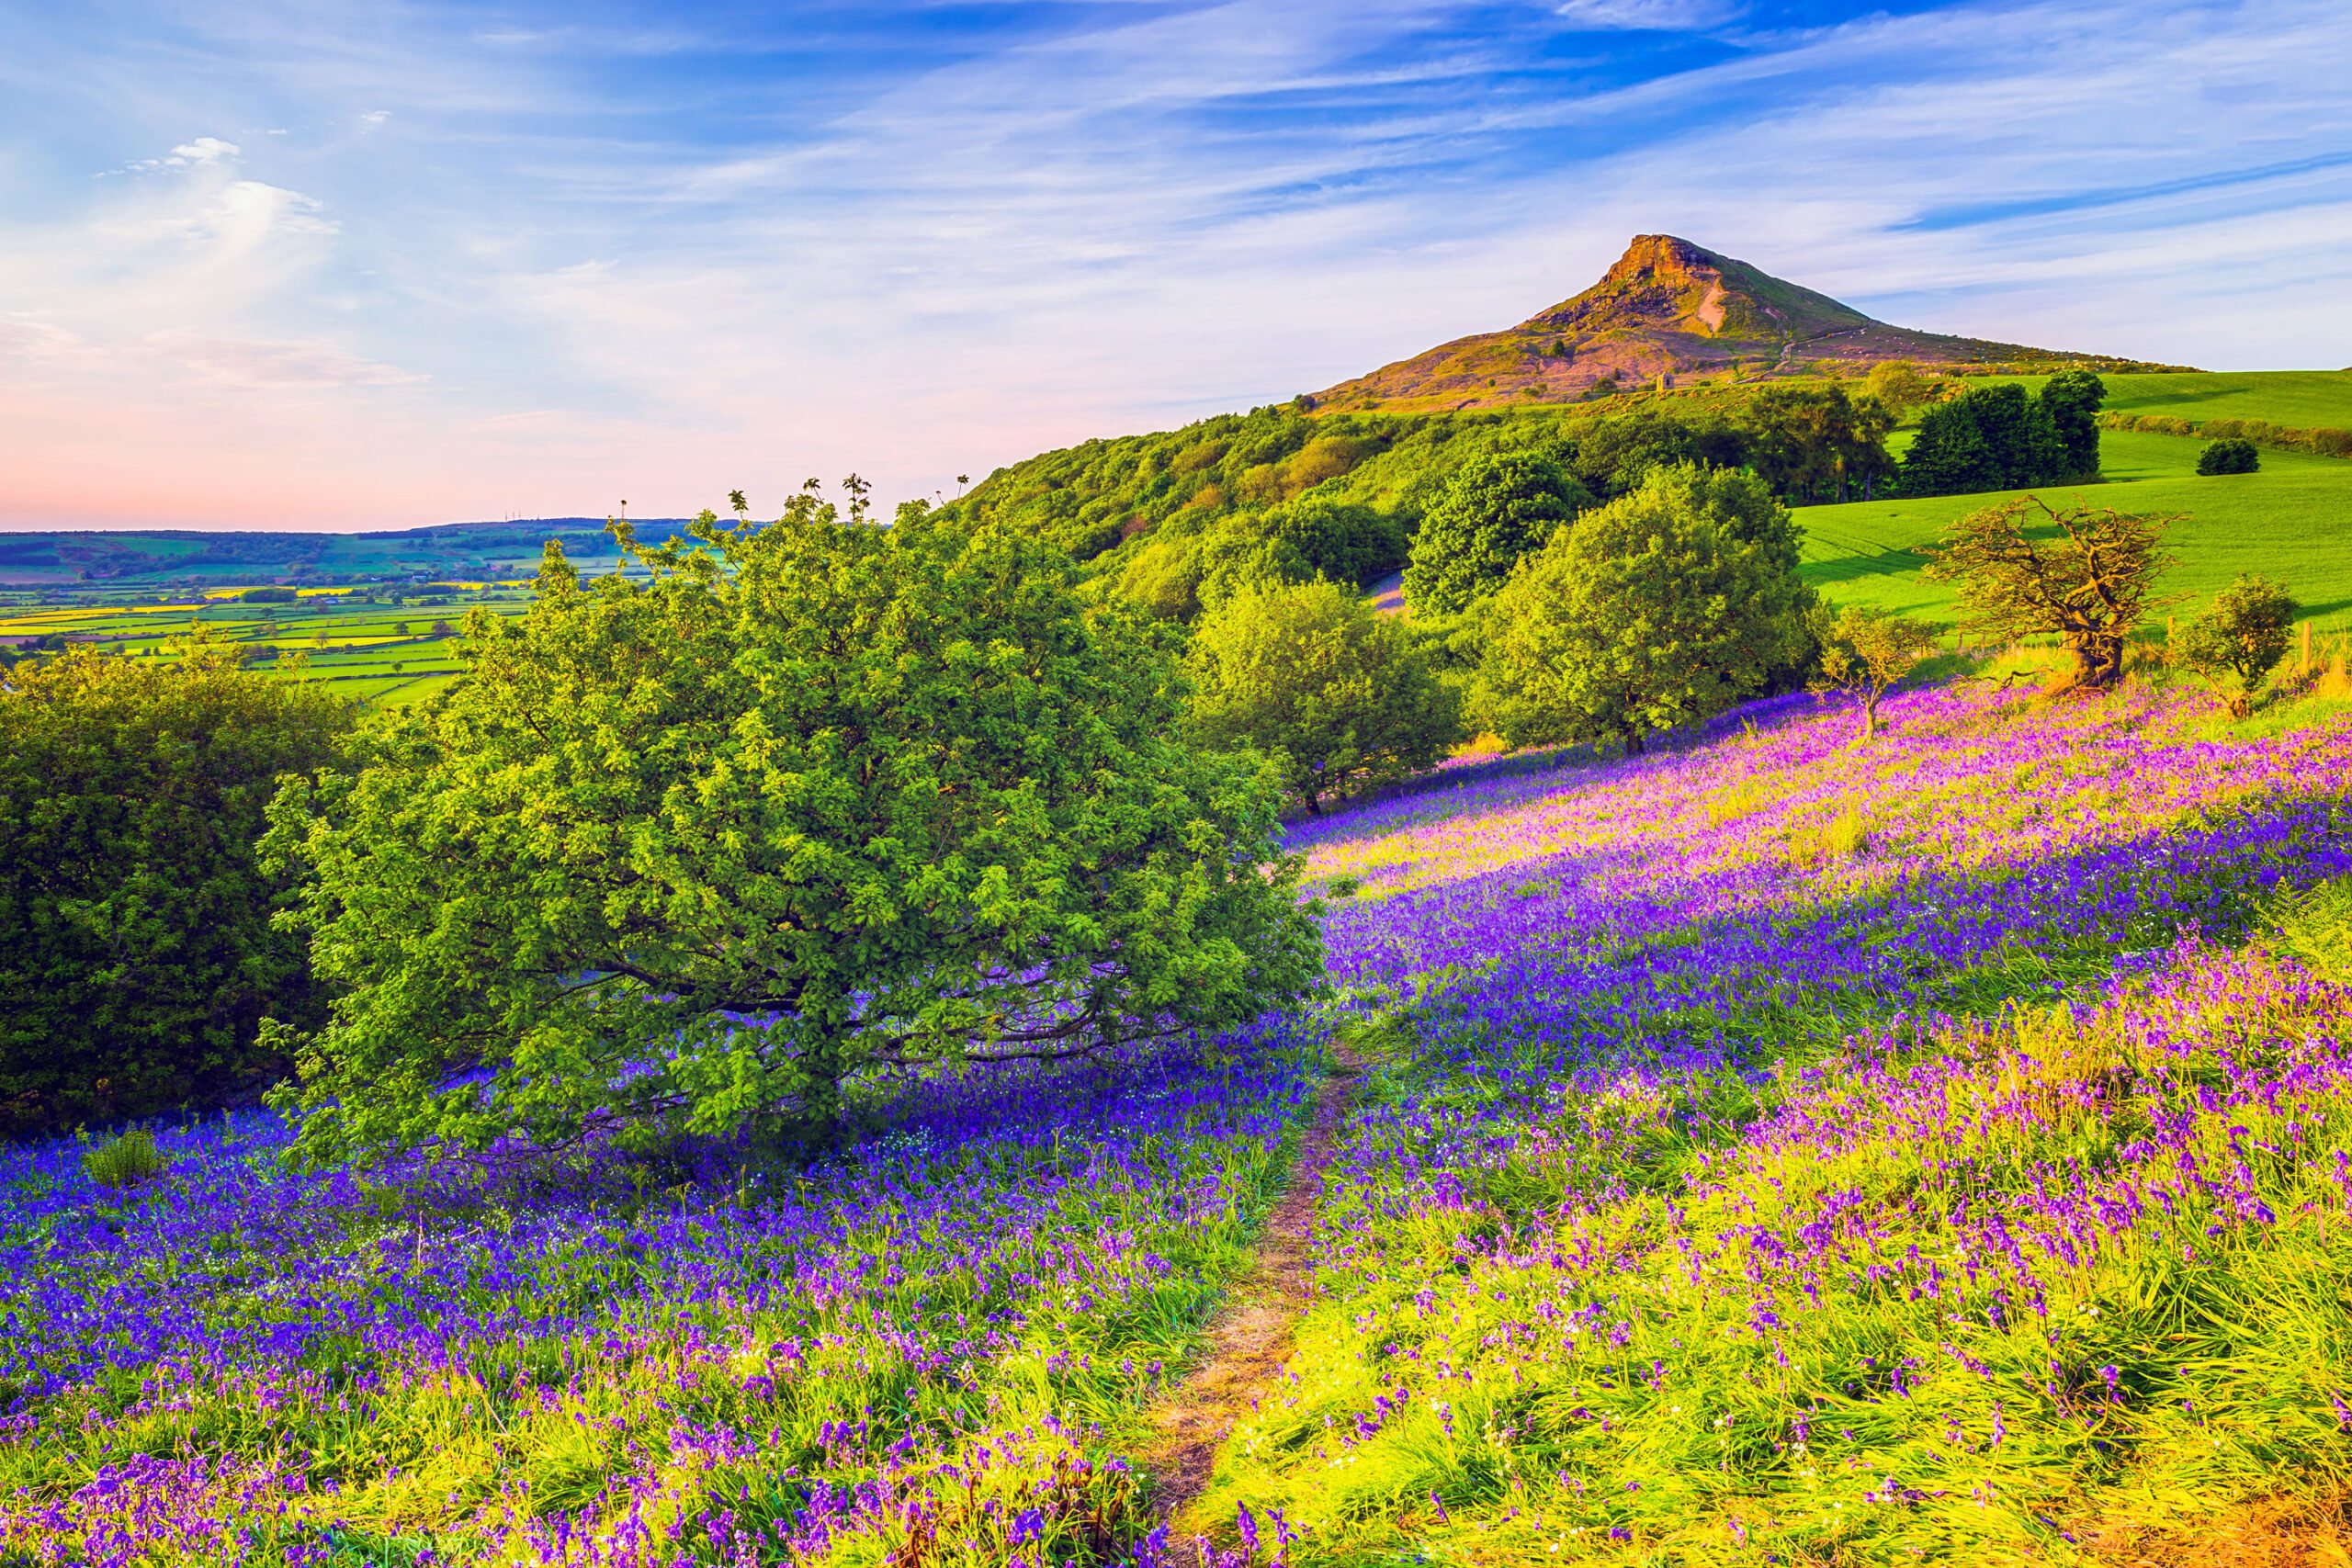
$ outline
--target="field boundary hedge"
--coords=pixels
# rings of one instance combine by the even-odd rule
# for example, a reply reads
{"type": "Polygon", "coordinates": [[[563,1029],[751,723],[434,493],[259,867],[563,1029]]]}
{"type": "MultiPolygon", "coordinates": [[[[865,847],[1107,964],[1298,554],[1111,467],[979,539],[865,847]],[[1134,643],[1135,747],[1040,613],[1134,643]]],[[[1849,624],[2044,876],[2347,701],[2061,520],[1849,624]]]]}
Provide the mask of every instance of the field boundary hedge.
{"type": "Polygon", "coordinates": [[[2258,446],[2338,458],[2352,458],[2352,431],[2336,427],[2292,427],[2256,419],[2220,418],[2199,422],[2170,414],[2135,414],[2110,412],[2098,417],[2100,427],[2107,430],[2250,440],[2258,446]]]}

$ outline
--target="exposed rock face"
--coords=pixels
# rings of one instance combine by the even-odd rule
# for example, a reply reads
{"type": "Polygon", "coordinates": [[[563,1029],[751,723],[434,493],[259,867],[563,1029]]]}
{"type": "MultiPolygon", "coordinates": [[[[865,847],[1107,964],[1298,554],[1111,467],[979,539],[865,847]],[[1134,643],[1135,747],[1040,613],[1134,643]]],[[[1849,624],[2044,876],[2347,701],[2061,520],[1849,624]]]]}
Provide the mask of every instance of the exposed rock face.
{"type": "Polygon", "coordinates": [[[1673,235],[1640,234],[1594,286],[1506,331],[1460,339],[1330,389],[1315,399],[1319,408],[1428,409],[1564,401],[1666,376],[1677,386],[1711,378],[1748,379],[1859,369],[1894,358],[1952,369],[2006,365],[2047,368],[2067,362],[2125,369],[2138,363],[1913,331],[1880,322],[1849,306],[1673,235]]]}

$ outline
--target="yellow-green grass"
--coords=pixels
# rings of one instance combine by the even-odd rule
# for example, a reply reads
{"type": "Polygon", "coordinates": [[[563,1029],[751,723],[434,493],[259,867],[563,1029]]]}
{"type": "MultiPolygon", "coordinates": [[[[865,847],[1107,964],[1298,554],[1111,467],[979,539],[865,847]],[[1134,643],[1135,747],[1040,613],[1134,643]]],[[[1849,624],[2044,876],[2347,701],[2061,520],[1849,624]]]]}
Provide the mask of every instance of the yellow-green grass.
{"type": "MultiPolygon", "coordinates": [[[[2193,438],[2143,433],[2104,432],[2101,455],[2108,482],[2036,491],[2056,505],[2080,501],[2137,513],[2182,515],[2168,530],[2167,547],[2179,560],[2164,587],[2190,596],[2183,609],[2199,605],[2241,573],[2259,572],[2287,586],[2303,603],[2305,617],[2331,626],[2352,614],[2352,461],[2265,449],[2257,474],[2202,479],[2194,473],[2200,443],[2193,438]]],[[[1958,518],[2025,491],[1802,507],[1795,515],[1806,533],[1804,575],[1834,602],[1895,608],[1936,619],[1956,615],[1950,587],[1920,581],[1925,550],[1958,518]]],[[[2117,377],[2112,381],[2188,380],[2188,377],[2117,377]]],[[[2352,408],[2338,417],[2352,424],[2352,408]]]]}

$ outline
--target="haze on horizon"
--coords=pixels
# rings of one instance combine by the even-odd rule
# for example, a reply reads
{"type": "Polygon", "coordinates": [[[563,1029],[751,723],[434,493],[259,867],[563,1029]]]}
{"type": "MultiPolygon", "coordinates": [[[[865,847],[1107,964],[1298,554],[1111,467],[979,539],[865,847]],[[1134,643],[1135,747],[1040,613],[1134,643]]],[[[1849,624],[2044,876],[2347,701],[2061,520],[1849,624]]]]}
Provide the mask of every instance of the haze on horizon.
{"type": "Polygon", "coordinates": [[[886,501],[931,492],[1045,448],[1273,400],[1525,316],[1589,284],[1635,231],[1675,232],[1908,326],[2225,369],[2352,364],[2352,101],[2341,91],[2352,17],[2341,0],[2173,5],[2084,0],[1880,6],[1730,0],[1550,0],[1544,5],[1272,0],[796,6],[116,3],[0,6],[0,527],[364,528],[513,515],[689,513],[741,485],[764,514],[804,478],[863,471],[886,501]]]}

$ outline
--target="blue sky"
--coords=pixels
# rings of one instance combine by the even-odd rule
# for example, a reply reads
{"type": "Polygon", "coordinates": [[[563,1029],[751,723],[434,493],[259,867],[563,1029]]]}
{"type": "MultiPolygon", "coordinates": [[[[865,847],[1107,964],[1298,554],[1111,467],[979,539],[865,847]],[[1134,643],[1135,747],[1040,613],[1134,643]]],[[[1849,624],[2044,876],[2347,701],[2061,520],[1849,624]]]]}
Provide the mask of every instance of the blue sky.
{"type": "Polygon", "coordinates": [[[2226,367],[2352,365],[2352,7],[2342,1],[1849,6],[1695,0],[1421,1],[808,6],[95,3],[0,6],[0,525],[379,526],[483,516],[688,512],[743,485],[765,507],[805,477],[863,470],[893,500],[1084,436],[1159,427],[1314,389],[1447,338],[1514,321],[1584,287],[1638,231],[1679,233],[1910,325],[2226,367]]]}

